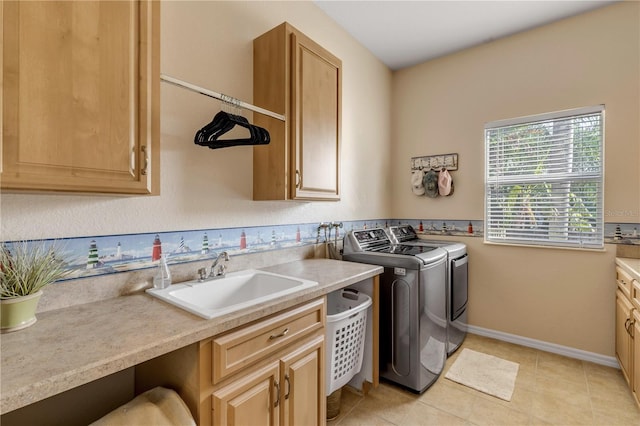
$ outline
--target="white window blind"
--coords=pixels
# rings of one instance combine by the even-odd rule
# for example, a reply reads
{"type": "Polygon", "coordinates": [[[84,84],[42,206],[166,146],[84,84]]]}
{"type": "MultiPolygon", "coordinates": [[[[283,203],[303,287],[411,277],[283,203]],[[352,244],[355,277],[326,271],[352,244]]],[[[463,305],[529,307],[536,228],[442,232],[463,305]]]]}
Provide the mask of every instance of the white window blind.
{"type": "Polygon", "coordinates": [[[585,248],[602,248],[604,244],[603,237],[603,175],[604,106],[599,106],[489,123],[485,124],[485,241],[498,243],[585,248]]]}

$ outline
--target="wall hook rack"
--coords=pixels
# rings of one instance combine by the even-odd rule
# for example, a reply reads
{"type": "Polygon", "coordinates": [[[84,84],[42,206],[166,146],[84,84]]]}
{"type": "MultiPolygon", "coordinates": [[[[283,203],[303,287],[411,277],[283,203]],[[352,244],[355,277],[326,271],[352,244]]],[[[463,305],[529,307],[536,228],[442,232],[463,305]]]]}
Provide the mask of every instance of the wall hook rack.
{"type": "Polygon", "coordinates": [[[453,171],[458,170],[458,154],[455,153],[448,154],[412,157],[411,160],[411,171],[422,170],[440,170],[444,168],[449,171],[453,171]]]}

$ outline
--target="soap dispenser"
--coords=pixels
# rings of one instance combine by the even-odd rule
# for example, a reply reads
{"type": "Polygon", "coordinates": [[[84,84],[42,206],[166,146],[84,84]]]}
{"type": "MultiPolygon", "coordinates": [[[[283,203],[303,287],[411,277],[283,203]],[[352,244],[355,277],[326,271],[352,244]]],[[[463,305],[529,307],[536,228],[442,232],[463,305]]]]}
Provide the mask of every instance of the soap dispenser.
{"type": "Polygon", "coordinates": [[[167,255],[161,255],[158,265],[156,273],[153,280],[153,284],[154,288],[159,289],[165,289],[171,285],[171,274],[167,262],[167,255]]]}

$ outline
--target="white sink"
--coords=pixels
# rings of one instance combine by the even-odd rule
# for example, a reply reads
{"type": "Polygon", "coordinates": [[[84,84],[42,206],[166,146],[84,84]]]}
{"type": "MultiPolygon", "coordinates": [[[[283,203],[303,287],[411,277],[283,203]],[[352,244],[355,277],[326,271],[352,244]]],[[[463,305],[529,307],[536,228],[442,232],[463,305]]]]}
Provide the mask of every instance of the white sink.
{"type": "Polygon", "coordinates": [[[226,274],[225,278],[218,278],[202,282],[196,280],[172,285],[165,289],[147,289],[148,293],[167,302],[206,319],[210,319],[293,293],[306,288],[317,286],[318,282],[255,270],[245,270],[226,274]]]}

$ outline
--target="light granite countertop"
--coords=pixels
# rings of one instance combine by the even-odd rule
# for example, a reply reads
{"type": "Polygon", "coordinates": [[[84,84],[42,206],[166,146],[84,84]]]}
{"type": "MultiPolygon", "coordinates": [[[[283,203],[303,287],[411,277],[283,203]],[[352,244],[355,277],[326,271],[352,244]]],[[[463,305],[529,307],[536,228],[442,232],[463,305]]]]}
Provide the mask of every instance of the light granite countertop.
{"type": "Polygon", "coordinates": [[[631,275],[631,277],[639,281],[640,281],[640,259],[632,258],[626,258],[616,257],[616,264],[619,266],[629,274],[631,275]]]}
{"type": "Polygon", "coordinates": [[[267,271],[317,281],[319,285],[287,296],[211,320],[205,320],[144,293],[139,293],[37,314],[38,321],[29,328],[0,336],[1,354],[1,415],[8,412],[131,367],[148,360],[260,318],[315,298],[382,273],[383,269],[379,266],[325,259],[308,259],[261,268],[267,271]]]}

